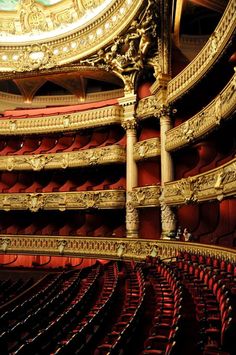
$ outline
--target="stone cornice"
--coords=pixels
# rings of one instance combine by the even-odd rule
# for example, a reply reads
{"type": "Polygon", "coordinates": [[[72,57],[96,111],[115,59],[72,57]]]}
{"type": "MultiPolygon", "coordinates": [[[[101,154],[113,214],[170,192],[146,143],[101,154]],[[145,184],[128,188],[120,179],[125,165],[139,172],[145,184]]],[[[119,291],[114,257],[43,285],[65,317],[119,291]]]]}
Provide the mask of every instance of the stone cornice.
{"type": "Polygon", "coordinates": [[[82,129],[120,123],[123,116],[123,108],[119,106],[110,106],[108,107],[102,108],[68,114],[58,115],[43,117],[35,117],[19,119],[12,118],[10,119],[4,119],[0,120],[0,135],[12,135],[33,134],[57,132],[62,132],[82,129]]]}
{"type": "Polygon", "coordinates": [[[166,183],[164,189],[164,200],[167,205],[178,205],[190,203],[195,203],[203,201],[207,201],[217,199],[220,201],[224,198],[230,196],[236,196],[236,158],[227,163],[208,172],[197,175],[193,177],[183,178],[183,179],[166,183]]]}
{"type": "Polygon", "coordinates": [[[137,161],[155,157],[160,156],[161,151],[160,144],[160,140],[157,136],[157,138],[152,138],[138,142],[135,144],[134,149],[134,159],[137,161]]]}
{"type": "Polygon", "coordinates": [[[0,209],[5,211],[16,210],[29,210],[33,212],[36,212],[41,209],[46,210],[56,210],[63,211],[69,209],[75,210],[92,208],[101,209],[110,209],[123,208],[125,205],[125,190],[99,190],[97,191],[62,192],[44,193],[4,193],[0,194],[0,209]]]}
{"type": "Polygon", "coordinates": [[[126,155],[124,147],[117,145],[112,145],[106,147],[83,150],[76,151],[72,152],[48,154],[24,155],[0,156],[0,170],[14,171],[25,170],[31,170],[38,171],[42,170],[63,168],[64,169],[74,167],[81,167],[97,165],[101,165],[113,163],[125,163],[126,159],[126,155]]]}
{"type": "Polygon", "coordinates": [[[132,201],[132,206],[136,208],[147,207],[152,207],[159,206],[159,200],[161,193],[161,187],[158,185],[152,185],[154,186],[149,186],[139,187],[133,188],[133,192],[130,192],[132,201]]]}
{"type": "Polygon", "coordinates": [[[172,129],[167,132],[166,143],[165,147],[167,151],[178,149],[200,138],[201,138],[212,130],[218,127],[222,120],[229,118],[236,109],[236,74],[235,72],[230,81],[227,85],[215,99],[207,106],[190,119],[178,126],[172,129]]]}
{"type": "Polygon", "coordinates": [[[236,24],[236,0],[230,0],[226,9],[218,25],[213,33],[203,48],[190,64],[181,72],[174,78],[168,83],[167,94],[167,99],[169,103],[170,103],[176,100],[191,89],[206,73],[219,59],[226,47],[230,42],[231,38],[234,36],[236,24]]]}
{"type": "Polygon", "coordinates": [[[83,26],[79,26],[62,36],[57,36],[45,40],[41,39],[34,40],[29,37],[29,40],[20,45],[19,42],[15,43],[6,40],[0,47],[0,63],[1,71],[18,71],[20,72],[45,69],[72,62],[85,57],[96,52],[110,42],[123,31],[132,20],[143,4],[143,0],[133,0],[129,1],[123,0],[114,0],[109,6],[91,21],[86,22],[83,26]]]}
{"type": "Polygon", "coordinates": [[[34,236],[26,235],[0,235],[0,252],[5,254],[54,255],[73,256],[94,258],[144,261],[148,255],[156,255],[162,259],[171,258],[177,256],[179,252],[188,252],[203,255],[209,255],[212,257],[228,260],[232,262],[236,262],[236,251],[232,249],[212,245],[184,242],[177,242],[157,240],[115,238],[77,237],[67,236],[63,237],[34,235],[34,236]]]}

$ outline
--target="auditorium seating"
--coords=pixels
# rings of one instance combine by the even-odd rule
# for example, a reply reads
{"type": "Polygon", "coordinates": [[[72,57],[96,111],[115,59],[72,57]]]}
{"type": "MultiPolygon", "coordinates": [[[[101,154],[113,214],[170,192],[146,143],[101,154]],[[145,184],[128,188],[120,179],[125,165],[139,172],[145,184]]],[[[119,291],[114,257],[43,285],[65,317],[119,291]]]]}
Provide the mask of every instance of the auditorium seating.
{"type": "Polygon", "coordinates": [[[41,354],[55,355],[85,354],[102,355],[108,354],[179,355],[235,355],[236,305],[236,265],[230,261],[205,255],[184,252],[166,261],[150,257],[144,262],[139,263],[122,261],[103,264],[97,263],[91,267],[79,270],[50,272],[36,283],[29,279],[0,279],[1,310],[0,321],[0,336],[1,354],[36,355],[41,354]],[[190,320],[188,313],[188,302],[192,303],[194,311],[190,320]],[[191,332],[196,332],[197,343],[187,337],[191,332]],[[153,310],[149,316],[151,324],[147,323],[147,307],[153,310]],[[145,336],[140,340],[141,334],[145,336]],[[146,323],[147,329],[143,328],[146,323]]]}

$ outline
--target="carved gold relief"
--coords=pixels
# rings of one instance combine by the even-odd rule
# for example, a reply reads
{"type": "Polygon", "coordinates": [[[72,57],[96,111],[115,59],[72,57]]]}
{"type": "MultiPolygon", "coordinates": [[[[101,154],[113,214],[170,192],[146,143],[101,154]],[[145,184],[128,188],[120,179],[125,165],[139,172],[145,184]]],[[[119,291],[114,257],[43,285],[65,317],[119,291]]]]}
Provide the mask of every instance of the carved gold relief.
{"type": "Polygon", "coordinates": [[[36,44],[27,48],[19,57],[15,65],[15,71],[20,71],[18,72],[27,71],[31,71],[41,69],[45,69],[50,68],[56,65],[56,62],[51,49],[48,45],[44,44],[40,45],[36,44]]]}
{"type": "Polygon", "coordinates": [[[236,191],[236,158],[231,161],[220,167],[205,173],[184,179],[167,183],[165,184],[164,193],[165,203],[169,205],[177,205],[187,203],[191,203],[214,199],[222,200],[224,197],[235,195],[236,191]]]}
{"type": "Polygon", "coordinates": [[[149,158],[160,156],[161,151],[160,144],[160,140],[157,136],[157,138],[152,138],[138,142],[135,144],[134,149],[134,159],[137,161],[149,158]]]}
{"type": "Polygon", "coordinates": [[[110,2],[105,9],[99,8],[100,1],[87,2],[85,7],[81,1],[67,0],[67,6],[59,4],[49,8],[45,7],[33,0],[26,1],[22,1],[18,12],[18,16],[13,19],[16,26],[15,32],[7,30],[5,24],[4,39],[4,46],[0,47],[0,61],[1,71],[6,72],[18,70],[25,71],[36,69],[51,68],[56,64],[59,65],[75,61],[98,51],[98,49],[103,47],[112,41],[121,31],[125,29],[142,6],[144,1],[138,0],[115,0],[110,2]],[[50,41],[50,54],[46,63],[38,62],[32,64],[28,55],[29,51],[28,43],[33,44],[39,44],[39,39],[40,37],[40,46],[44,46],[50,41]],[[22,66],[19,66],[18,59],[24,57],[27,65],[22,62],[22,66]],[[91,14],[91,7],[98,11],[97,16],[91,14]],[[88,11],[91,19],[87,22],[84,17],[88,16],[88,11]],[[23,36],[24,40],[19,41],[19,36],[23,36]],[[19,45],[23,42],[27,43],[23,46],[19,45]],[[15,34],[18,36],[14,41],[15,34]]]}
{"type": "Polygon", "coordinates": [[[130,25],[126,30],[125,34],[122,34],[117,37],[114,37],[113,43],[104,49],[99,50],[96,54],[80,61],[80,64],[84,65],[98,66],[107,70],[114,71],[123,80],[125,93],[129,93],[134,90],[136,73],[146,65],[153,65],[153,62],[148,61],[148,58],[153,57],[157,58],[156,54],[158,49],[157,46],[157,41],[159,18],[159,9],[155,1],[152,0],[147,2],[146,6],[141,13],[130,25]]]}
{"type": "Polygon", "coordinates": [[[170,151],[184,146],[190,142],[202,137],[207,133],[214,129],[220,124],[222,120],[229,118],[232,113],[235,109],[236,95],[236,86],[235,82],[236,78],[235,72],[230,81],[222,91],[208,106],[191,118],[185,122],[178,126],[168,131],[166,137],[166,150],[170,151]]]}
{"type": "Polygon", "coordinates": [[[218,25],[212,35],[207,42],[203,48],[199,53],[183,71],[176,76],[169,82],[168,87],[168,102],[173,102],[185,92],[186,92],[197,83],[212,66],[218,59],[229,43],[231,39],[234,34],[236,22],[235,15],[235,0],[230,0],[226,9],[218,25]]]}
{"type": "Polygon", "coordinates": [[[176,242],[160,240],[151,240],[116,238],[74,237],[70,236],[60,237],[46,236],[0,235],[0,236],[0,252],[12,254],[25,254],[55,255],[74,256],[94,258],[113,259],[118,259],[144,261],[148,255],[158,256],[161,259],[176,257],[179,252],[188,252],[203,255],[208,255],[233,262],[236,262],[236,252],[232,249],[210,245],[206,245],[188,242],[176,242]]]}
{"type": "Polygon", "coordinates": [[[0,209],[7,211],[12,210],[26,210],[28,209],[33,212],[37,212],[39,209],[52,210],[59,210],[63,211],[67,209],[79,209],[96,208],[100,209],[107,208],[123,208],[125,204],[125,192],[122,190],[100,190],[98,191],[65,192],[63,193],[18,193],[0,194],[0,209]]]}
{"type": "Polygon", "coordinates": [[[158,102],[155,96],[149,96],[139,100],[139,102],[136,110],[136,114],[139,120],[154,116],[154,113],[159,106],[158,102]]]}
{"type": "Polygon", "coordinates": [[[37,133],[43,133],[60,132],[72,130],[77,130],[85,128],[94,127],[112,124],[116,123],[120,123],[123,116],[123,111],[122,107],[116,106],[111,106],[102,108],[80,112],[64,115],[60,115],[44,117],[35,117],[34,119],[28,118],[12,120],[5,119],[0,121],[0,135],[16,135],[37,133]]]}
{"type": "Polygon", "coordinates": [[[124,147],[118,145],[106,146],[108,147],[97,148],[86,150],[82,150],[73,152],[49,154],[27,155],[0,156],[0,170],[6,170],[10,171],[15,170],[30,170],[39,171],[43,169],[50,169],[61,168],[65,169],[69,167],[81,167],[83,166],[107,164],[116,162],[117,163],[124,163],[126,160],[126,155],[124,147]]]}
{"type": "Polygon", "coordinates": [[[148,207],[159,206],[159,200],[161,191],[161,187],[158,185],[154,185],[156,186],[149,186],[139,187],[133,188],[133,191],[131,193],[132,199],[132,203],[135,208],[148,207]]]}

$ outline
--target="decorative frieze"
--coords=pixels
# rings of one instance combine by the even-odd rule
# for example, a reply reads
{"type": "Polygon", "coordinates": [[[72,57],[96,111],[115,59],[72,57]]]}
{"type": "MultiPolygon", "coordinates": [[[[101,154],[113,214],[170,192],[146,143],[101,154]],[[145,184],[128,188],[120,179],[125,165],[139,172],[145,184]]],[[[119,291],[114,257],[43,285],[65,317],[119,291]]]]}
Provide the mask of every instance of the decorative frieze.
{"type": "Polygon", "coordinates": [[[0,209],[5,211],[16,210],[29,210],[33,212],[36,212],[41,209],[46,210],[57,210],[64,211],[68,209],[76,210],[80,209],[97,208],[95,209],[122,208],[125,206],[125,191],[121,190],[99,190],[97,191],[57,192],[49,193],[4,193],[0,194],[0,209]]]}
{"type": "Polygon", "coordinates": [[[135,208],[150,207],[155,207],[160,205],[159,200],[161,192],[161,188],[160,185],[152,185],[154,186],[149,186],[139,187],[133,188],[133,191],[131,193],[132,204],[135,208]]]}
{"type": "Polygon", "coordinates": [[[225,50],[235,32],[236,20],[235,14],[236,10],[236,0],[230,0],[226,9],[218,25],[213,33],[203,48],[199,53],[184,70],[183,70],[168,83],[168,91],[167,89],[168,102],[172,102],[178,99],[182,95],[193,87],[197,82],[203,78],[206,73],[219,58],[225,50]]]}
{"type": "Polygon", "coordinates": [[[236,262],[236,252],[232,249],[210,245],[187,242],[175,242],[166,240],[124,239],[113,238],[77,237],[67,236],[63,237],[35,235],[34,236],[12,235],[0,235],[0,253],[38,255],[62,255],[67,256],[109,259],[118,259],[127,260],[144,261],[148,255],[159,257],[161,259],[172,258],[178,255],[179,252],[185,252],[196,253],[202,255],[208,255],[233,262],[236,262]]]}
{"type": "Polygon", "coordinates": [[[134,149],[134,159],[137,161],[155,157],[160,156],[161,149],[160,146],[160,141],[159,137],[155,138],[152,138],[138,142],[135,144],[134,149]]]}
{"type": "Polygon", "coordinates": [[[229,118],[234,111],[236,107],[236,74],[235,72],[230,81],[227,85],[215,99],[207,106],[201,111],[191,118],[180,125],[168,131],[166,137],[166,150],[170,151],[184,146],[191,142],[201,138],[212,130],[218,127],[222,120],[229,118]]]}
{"type": "Polygon", "coordinates": [[[110,106],[108,107],[102,108],[73,113],[69,114],[57,115],[30,118],[2,119],[0,122],[0,135],[11,135],[34,134],[57,132],[62,132],[82,129],[107,125],[114,124],[120,124],[123,116],[123,111],[122,107],[118,106],[110,106]]]}
{"type": "Polygon", "coordinates": [[[10,171],[17,170],[30,170],[39,171],[43,169],[55,169],[62,168],[64,169],[74,167],[82,167],[96,165],[101,165],[113,163],[125,163],[126,159],[126,153],[124,147],[117,145],[112,145],[106,147],[83,150],[74,151],[74,152],[47,154],[25,155],[0,156],[0,170],[6,170],[10,171]]]}
{"type": "Polygon", "coordinates": [[[193,177],[184,178],[180,180],[169,182],[165,184],[164,193],[165,203],[168,205],[178,205],[197,202],[206,201],[214,199],[218,199],[220,201],[224,198],[228,196],[234,196],[236,193],[236,157],[234,159],[222,166],[205,173],[200,174],[193,177]]]}

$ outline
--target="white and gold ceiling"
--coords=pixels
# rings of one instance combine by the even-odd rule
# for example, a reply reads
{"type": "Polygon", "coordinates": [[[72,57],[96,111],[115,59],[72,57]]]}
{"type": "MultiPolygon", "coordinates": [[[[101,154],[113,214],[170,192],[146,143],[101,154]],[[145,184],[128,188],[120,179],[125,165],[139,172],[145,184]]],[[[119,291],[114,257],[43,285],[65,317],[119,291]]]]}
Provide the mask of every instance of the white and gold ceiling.
{"type": "Polygon", "coordinates": [[[7,72],[16,71],[20,72],[29,71],[37,69],[46,69],[73,62],[96,51],[103,46],[114,39],[129,23],[143,3],[141,0],[52,0],[12,0],[10,6],[8,1],[0,1],[0,36],[0,68],[1,72],[7,72]]]}

